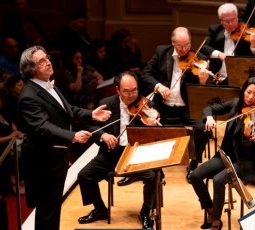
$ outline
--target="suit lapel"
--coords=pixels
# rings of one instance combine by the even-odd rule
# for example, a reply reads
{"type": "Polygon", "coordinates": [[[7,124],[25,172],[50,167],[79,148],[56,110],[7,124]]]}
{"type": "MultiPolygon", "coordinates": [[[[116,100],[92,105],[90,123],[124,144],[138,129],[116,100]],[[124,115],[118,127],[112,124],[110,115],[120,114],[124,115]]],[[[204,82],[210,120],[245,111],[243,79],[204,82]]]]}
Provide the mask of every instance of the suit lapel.
{"type": "Polygon", "coordinates": [[[44,100],[48,101],[50,103],[54,106],[65,111],[64,109],[54,97],[43,88],[37,84],[32,81],[29,81],[30,85],[35,89],[38,96],[44,100]]]}
{"type": "Polygon", "coordinates": [[[173,68],[174,60],[172,56],[173,50],[173,48],[169,50],[166,56],[168,56],[165,58],[167,58],[166,62],[167,64],[166,69],[167,67],[167,78],[169,86],[170,86],[171,80],[172,80],[172,76],[173,68]]]}

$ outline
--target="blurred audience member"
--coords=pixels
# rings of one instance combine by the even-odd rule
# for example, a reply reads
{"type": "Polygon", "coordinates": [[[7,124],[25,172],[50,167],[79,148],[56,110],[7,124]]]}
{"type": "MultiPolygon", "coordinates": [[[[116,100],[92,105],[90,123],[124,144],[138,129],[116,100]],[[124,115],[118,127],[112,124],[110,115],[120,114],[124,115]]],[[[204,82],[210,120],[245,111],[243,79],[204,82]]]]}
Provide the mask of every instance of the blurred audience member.
{"type": "Polygon", "coordinates": [[[140,73],[143,66],[141,59],[141,51],[138,45],[138,43],[131,33],[131,32],[126,29],[119,29],[113,33],[111,37],[110,42],[109,52],[107,52],[109,55],[110,67],[111,65],[112,70],[111,70],[114,75],[117,75],[122,72],[127,71],[131,71],[136,73],[140,73]]]}
{"type": "Polygon", "coordinates": [[[88,56],[86,59],[86,63],[90,65],[94,68],[103,76],[104,80],[111,78],[114,75],[110,72],[109,63],[107,57],[107,46],[105,41],[93,41],[91,45],[91,47],[89,51],[88,56]]]}
{"type": "Polygon", "coordinates": [[[59,76],[55,80],[56,84],[67,99],[71,104],[79,106],[84,108],[91,109],[95,108],[96,103],[96,91],[97,85],[103,81],[102,75],[98,73],[95,69],[88,65],[84,64],[83,60],[83,56],[82,52],[78,50],[75,50],[63,59],[65,69],[63,77],[59,76]]]}
{"type": "Polygon", "coordinates": [[[6,81],[5,87],[7,91],[6,106],[4,114],[5,114],[7,120],[12,123],[20,130],[22,130],[23,123],[22,122],[17,106],[18,98],[23,88],[24,84],[23,80],[21,77],[11,76],[6,81]]]}
{"type": "Polygon", "coordinates": [[[16,39],[10,36],[6,35],[7,36],[3,36],[0,40],[0,69],[10,74],[15,76],[19,76],[20,75],[19,66],[19,62],[20,54],[19,52],[18,43],[16,39]]]}
{"type": "Polygon", "coordinates": [[[21,48],[21,50],[25,49],[25,48],[35,44],[40,45],[46,45],[47,43],[47,36],[46,34],[41,27],[36,19],[32,15],[27,0],[13,0],[12,3],[13,3],[12,10],[8,15],[3,18],[2,25],[2,30],[3,34],[11,35],[12,36],[17,39],[21,48]]]}
{"type": "Polygon", "coordinates": [[[68,23],[61,28],[57,36],[56,42],[56,46],[62,53],[64,59],[66,55],[67,55],[73,50],[80,50],[84,56],[88,51],[89,47],[91,43],[91,39],[87,31],[87,18],[85,12],[81,11],[77,11],[72,14],[70,18],[68,23]]]}
{"type": "MultiPolygon", "coordinates": [[[[24,136],[23,135],[20,131],[17,130],[15,126],[11,125],[13,124],[9,122],[8,121],[3,114],[4,109],[5,111],[6,101],[6,97],[7,95],[5,89],[0,89],[0,156],[1,156],[7,146],[9,142],[12,138],[20,139],[24,136]]],[[[3,162],[0,166],[0,194],[4,194],[4,195],[12,191],[12,188],[14,181],[12,181],[13,167],[13,163],[11,154],[7,155],[3,162]]]]}

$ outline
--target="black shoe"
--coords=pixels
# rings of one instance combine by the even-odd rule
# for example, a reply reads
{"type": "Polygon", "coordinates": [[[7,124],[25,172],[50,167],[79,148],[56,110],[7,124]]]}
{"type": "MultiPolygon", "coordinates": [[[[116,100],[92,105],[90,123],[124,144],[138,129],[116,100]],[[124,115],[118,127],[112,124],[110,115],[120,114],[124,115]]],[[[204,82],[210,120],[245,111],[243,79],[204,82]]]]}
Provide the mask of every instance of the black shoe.
{"type": "Polygon", "coordinates": [[[191,184],[191,174],[192,174],[194,170],[189,169],[187,173],[186,178],[188,183],[191,184]]]}
{"type": "Polygon", "coordinates": [[[149,214],[148,214],[141,212],[139,217],[142,224],[142,229],[145,230],[145,229],[148,230],[152,230],[153,228],[153,221],[150,217],[149,214]]]}
{"type": "Polygon", "coordinates": [[[138,177],[134,176],[129,176],[125,177],[119,181],[117,183],[118,186],[125,186],[130,184],[138,180],[138,177]]]}
{"type": "Polygon", "coordinates": [[[191,184],[191,180],[190,177],[194,170],[197,168],[198,162],[194,160],[192,160],[187,168],[187,173],[186,178],[188,183],[191,184]]]}
{"type": "Polygon", "coordinates": [[[91,223],[98,220],[104,220],[108,219],[108,212],[106,211],[99,211],[96,209],[95,209],[91,211],[88,215],[80,217],[78,220],[79,223],[82,224],[91,223]]]}

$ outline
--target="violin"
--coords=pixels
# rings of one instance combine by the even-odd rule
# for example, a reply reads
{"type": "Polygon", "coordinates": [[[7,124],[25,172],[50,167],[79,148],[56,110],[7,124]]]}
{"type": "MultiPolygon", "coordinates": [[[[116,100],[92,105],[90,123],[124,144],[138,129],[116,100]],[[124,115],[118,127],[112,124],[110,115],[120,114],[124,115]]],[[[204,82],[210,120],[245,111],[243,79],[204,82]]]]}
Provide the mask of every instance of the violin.
{"type": "Polygon", "coordinates": [[[145,97],[141,96],[139,96],[135,101],[128,106],[128,110],[130,115],[133,116],[139,116],[141,121],[146,125],[148,126],[159,125],[157,126],[162,126],[159,121],[160,120],[160,116],[159,112],[155,109],[149,106],[149,104],[150,100],[145,97]]]}
{"type": "Polygon", "coordinates": [[[217,84],[223,81],[225,78],[223,77],[219,74],[215,74],[208,70],[209,66],[209,64],[206,60],[200,59],[199,59],[194,51],[189,51],[189,53],[179,61],[179,68],[183,71],[189,69],[191,69],[191,71],[193,74],[198,76],[200,71],[200,70],[204,70],[209,76],[213,78],[213,79],[216,83],[217,84]]]}
{"type": "Polygon", "coordinates": [[[245,114],[244,121],[244,123],[245,125],[251,122],[252,122],[252,126],[250,126],[246,127],[244,131],[245,131],[245,135],[247,132],[247,135],[245,136],[254,137],[255,133],[254,119],[255,115],[254,117],[254,111],[255,107],[245,107],[242,109],[242,113],[245,114]]]}
{"type": "Polygon", "coordinates": [[[250,28],[244,23],[239,23],[238,27],[235,31],[231,32],[230,37],[232,40],[237,41],[240,39],[242,39],[248,42],[250,42],[250,39],[251,35],[255,33],[255,28],[251,27],[250,28]]]}

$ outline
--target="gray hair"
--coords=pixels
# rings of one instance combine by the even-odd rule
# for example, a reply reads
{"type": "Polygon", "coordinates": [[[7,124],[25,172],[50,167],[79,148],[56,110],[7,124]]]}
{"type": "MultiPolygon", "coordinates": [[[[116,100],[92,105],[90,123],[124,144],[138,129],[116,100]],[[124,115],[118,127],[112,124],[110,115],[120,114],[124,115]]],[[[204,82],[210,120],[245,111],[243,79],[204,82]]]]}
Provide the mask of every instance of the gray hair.
{"type": "Polygon", "coordinates": [[[38,51],[41,50],[46,53],[46,50],[41,46],[33,46],[24,50],[22,54],[21,53],[20,64],[20,69],[21,73],[25,75],[26,79],[27,77],[28,79],[33,77],[33,73],[35,70],[36,64],[33,59],[33,54],[38,51]]]}
{"type": "Polygon", "coordinates": [[[233,12],[237,13],[235,14],[238,15],[238,10],[236,5],[232,3],[225,3],[221,5],[218,9],[218,16],[221,20],[222,15],[228,13],[233,12]]]}

